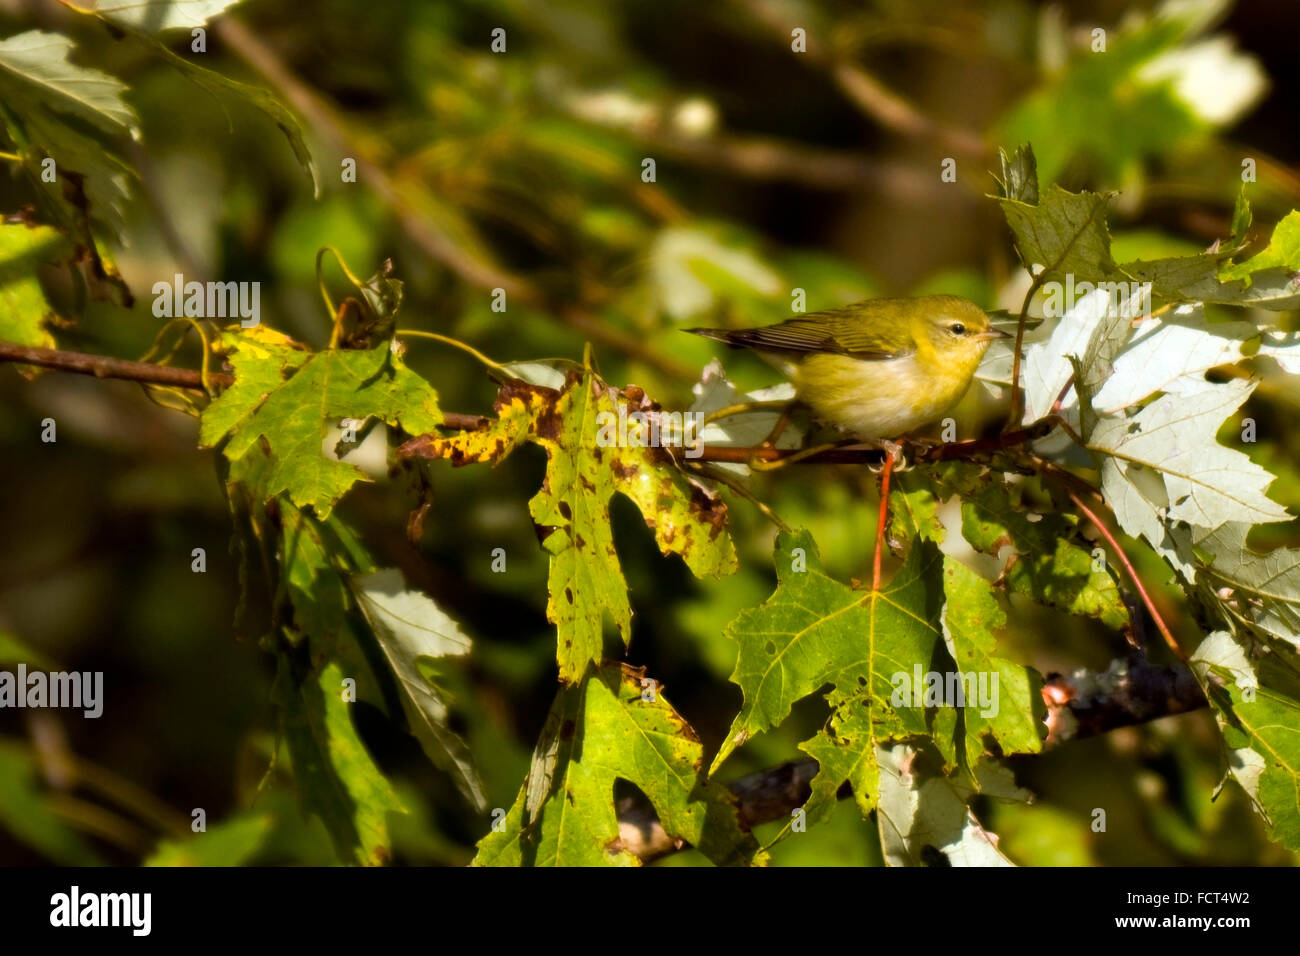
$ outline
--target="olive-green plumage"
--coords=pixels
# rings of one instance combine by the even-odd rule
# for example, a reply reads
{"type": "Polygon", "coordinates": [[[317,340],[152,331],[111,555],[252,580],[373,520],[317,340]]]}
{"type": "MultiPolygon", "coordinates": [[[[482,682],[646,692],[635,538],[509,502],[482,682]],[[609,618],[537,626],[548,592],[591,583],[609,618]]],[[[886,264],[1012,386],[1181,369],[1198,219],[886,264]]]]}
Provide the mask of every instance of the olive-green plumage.
{"type": "Polygon", "coordinates": [[[797,395],[821,419],[864,438],[893,439],[940,418],[961,399],[991,341],[1006,334],[992,328],[987,314],[974,303],[955,295],[866,300],[843,308],[798,316],[770,327],[736,330],[692,329],[687,331],[783,358],[793,364],[797,395]]]}

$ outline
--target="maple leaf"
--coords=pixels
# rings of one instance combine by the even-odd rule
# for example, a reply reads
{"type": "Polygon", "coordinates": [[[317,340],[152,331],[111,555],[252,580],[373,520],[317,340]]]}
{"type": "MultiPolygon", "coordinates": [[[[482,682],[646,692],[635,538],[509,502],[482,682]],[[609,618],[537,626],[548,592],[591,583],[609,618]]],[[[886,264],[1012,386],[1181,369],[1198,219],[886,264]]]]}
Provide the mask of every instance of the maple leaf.
{"type": "Polygon", "coordinates": [[[633,784],[649,799],[668,838],[689,842],[717,864],[763,863],[766,858],[752,837],[739,826],[733,797],[725,787],[702,779],[702,747],[693,730],[657,689],[647,694],[644,671],[617,664],[605,664],[590,671],[581,683],[561,690],[541,734],[525,784],[500,827],[481,839],[475,865],[538,866],[638,865],[640,861],[624,847],[614,800],[614,783],[620,778],[633,784]]]}
{"type": "Polygon", "coordinates": [[[385,343],[368,350],[332,350],[316,353],[295,365],[297,357],[287,346],[252,340],[237,345],[234,355],[235,385],[203,414],[209,421],[201,431],[201,442],[212,445],[228,434],[222,453],[246,475],[254,472],[245,457],[261,455],[260,440],[266,440],[268,467],[257,471],[257,492],[266,500],[284,492],[297,507],[311,506],[323,518],[355,482],[368,479],[355,465],[325,455],[327,430],[345,420],[356,421],[359,434],[368,420],[378,420],[414,435],[432,431],[442,420],[435,390],[407,368],[385,343]]]}
{"type": "Polygon", "coordinates": [[[630,640],[632,611],[610,524],[610,501],[617,492],[636,503],[663,554],[678,554],[697,577],[731,574],[737,567],[735,548],[725,527],[726,505],[681,472],[666,449],[642,445],[637,437],[601,436],[611,420],[619,420],[620,409],[658,415],[658,409],[641,394],[634,399],[601,381],[590,368],[589,356],[586,368],[571,370],[561,391],[512,380],[503,384],[495,403],[497,416],[483,428],[449,436],[423,436],[404,445],[402,455],[445,458],[458,465],[485,461],[498,462],[526,440],[543,447],[549,457],[542,489],[529,501],[529,510],[550,559],[547,616],[557,629],[557,660],[563,681],[579,681],[589,663],[603,658],[605,615],[609,616],[625,645],[630,640]]]}
{"type": "Polygon", "coordinates": [[[874,808],[879,793],[875,746],[878,742],[927,733],[925,710],[909,700],[899,707],[892,706],[896,674],[912,675],[917,664],[927,671],[940,637],[940,593],[925,580],[936,573],[943,559],[932,545],[916,546],[894,579],[881,591],[858,592],[830,578],[821,570],[819,553],[808,532],[780,534],[774,557],[778,578],[777,590],[760,607],[743,611],[725,631],[740,646],[732,681],[742,687],[744,702],[711,766],[714,773],[734,749],[756,733],[782,723],[794,702],[831,683],[832,728],[799,746],[821,766],[807,810],[813,821],[826,815],[842,782],[848,781],[864,814],[874,808]]]}

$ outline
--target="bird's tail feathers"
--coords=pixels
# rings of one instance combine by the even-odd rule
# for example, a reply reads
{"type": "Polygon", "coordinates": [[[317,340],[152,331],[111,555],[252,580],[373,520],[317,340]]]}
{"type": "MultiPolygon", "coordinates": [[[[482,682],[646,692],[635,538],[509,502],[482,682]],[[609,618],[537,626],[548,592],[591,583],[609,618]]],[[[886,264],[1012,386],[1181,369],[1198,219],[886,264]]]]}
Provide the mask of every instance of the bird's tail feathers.
{"type": "Polygon", "coordinates": [[[682,331],[723,342],[733,347],[742,347],[745,343],[737,339],[737,334],[731,330],[704,328],[689,328],[682,331]]]}

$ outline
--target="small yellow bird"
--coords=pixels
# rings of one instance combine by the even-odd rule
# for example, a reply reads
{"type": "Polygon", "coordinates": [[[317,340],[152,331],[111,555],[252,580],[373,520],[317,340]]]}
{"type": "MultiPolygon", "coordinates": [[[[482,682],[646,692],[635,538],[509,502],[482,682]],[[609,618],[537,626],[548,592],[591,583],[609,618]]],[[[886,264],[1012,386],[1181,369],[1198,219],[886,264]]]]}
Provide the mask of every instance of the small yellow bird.
{"type": "Polygon", "coordinates": [[[871,299],[833,310],[797,316],[772,326],[743,330],[695,329],[686,330],[733,346],[749,348],[792,362],[797,396],[822,420],[865,439],[891,440],[940,418],[960,401],[991,342],[1008,334],[993,328],[985,311],[967,299],[950,295],[933,295],[920,297],[871,299]]]}

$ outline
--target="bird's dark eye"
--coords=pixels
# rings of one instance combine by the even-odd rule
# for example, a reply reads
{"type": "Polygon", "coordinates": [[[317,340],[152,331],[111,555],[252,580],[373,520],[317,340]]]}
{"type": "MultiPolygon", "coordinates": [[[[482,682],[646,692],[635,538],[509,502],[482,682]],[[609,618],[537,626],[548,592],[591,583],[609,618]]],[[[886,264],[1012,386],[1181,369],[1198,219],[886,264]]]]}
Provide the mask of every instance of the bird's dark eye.
{"type": "Polygon", "coordinates": [[[950,326],[950,331],[955,335],[959,336],[965,334],[967,328],[961,323],[955,323],[950,326]]]}

